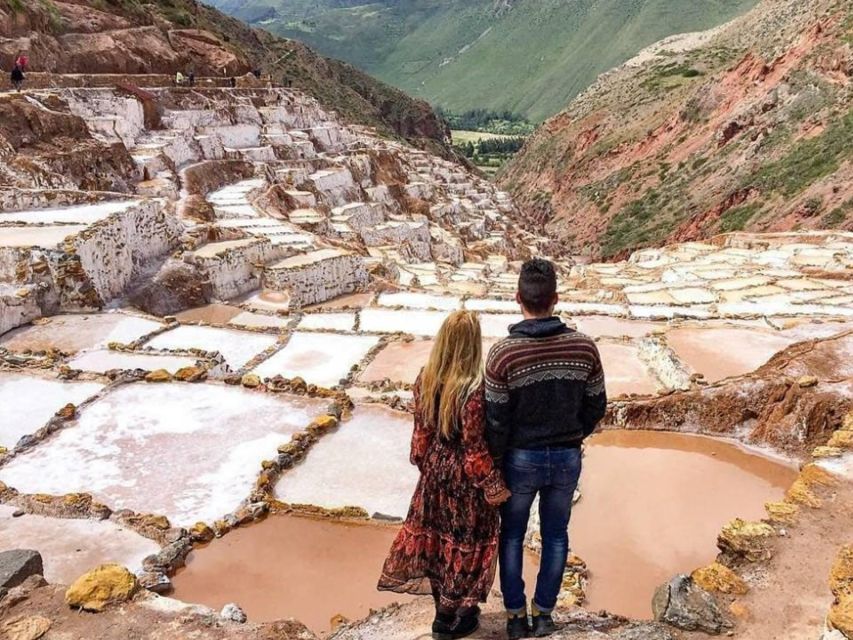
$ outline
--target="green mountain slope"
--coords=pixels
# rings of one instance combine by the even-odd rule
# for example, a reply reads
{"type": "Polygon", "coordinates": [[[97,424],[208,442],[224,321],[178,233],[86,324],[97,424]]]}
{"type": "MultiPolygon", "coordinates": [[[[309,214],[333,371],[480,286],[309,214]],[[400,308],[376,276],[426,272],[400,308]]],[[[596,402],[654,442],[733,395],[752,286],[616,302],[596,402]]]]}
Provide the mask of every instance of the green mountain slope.
{"type": "Polygon", "coordinates": [[[383,0],[368,4],[354,0],[213,0],[218,7],[240,18],[285,36],[303,40],[327,55],[344,59],[392,84],[453,111],[481,108],[514,111],[538,122],[555,113],[590,84],[601,73],[630,58],[641,49],[669,35],[714,27],[751,8],[756,0],[528,0],[383,0]]]}

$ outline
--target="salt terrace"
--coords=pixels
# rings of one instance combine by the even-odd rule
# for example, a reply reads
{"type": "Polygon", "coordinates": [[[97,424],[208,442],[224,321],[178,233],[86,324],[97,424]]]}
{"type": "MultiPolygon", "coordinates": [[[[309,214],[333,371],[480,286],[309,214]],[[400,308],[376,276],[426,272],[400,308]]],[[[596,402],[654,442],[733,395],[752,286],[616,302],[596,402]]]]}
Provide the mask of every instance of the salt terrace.
{"type": "MultiPolygon", "coordinates": [[[[417,473],[408,463],[411,387],[445,316],[455,308],[479,311],[487,349],[521,318],[513,296],[520,262],[533,255],[554,258],[560,274],[560,317],[596,339],[608,377],[611,406],[606,427],[718,434],[804,462],[827,431],[809,431],[807,392],[849,409],[852,400],[850,332],[853,328],[853,234],[840,232],[734,234],[635,253],[623,262],[582,264],[559,252],[552,242],[514,223],[516,210],[509,196],[459,165],[344,123],[300,92],[281,89],[151,90],[163,107],[160,128],[149,128],[138,100],[109,89],[76,89],[31,94],[36,105],[58,100],[87,123],[93,139],[125,147],[132,162],[126,193],[82,192],[58,178],[51,189],[3,188],[0,203],[0,495],[1,540],[29,540],[45,554],[50,579],[69,580],[87,564],[118,559],[140,573],[143,583],[162,592],[192,547],[276,511],[383,520],[403,517],[417,473]],[[785,350],[796,360],[800,387],[786,383],[792,405],[768,428],[760,412],[773,410],[761,380],[785,373],[773,356],[785,350]],[[703,407],[716,401],[741,413],[729,422],[703,407]],[[822,345],[821,363],[810,361],[804,344],[822,345]],[[11,507],[28,514],[12,521],[11,507]],[[71,551],[85,547],[85,562],[71,551]]],[[[835,439],[819,464],[847,481],[853,479],[849,439],[835,439]]]]}

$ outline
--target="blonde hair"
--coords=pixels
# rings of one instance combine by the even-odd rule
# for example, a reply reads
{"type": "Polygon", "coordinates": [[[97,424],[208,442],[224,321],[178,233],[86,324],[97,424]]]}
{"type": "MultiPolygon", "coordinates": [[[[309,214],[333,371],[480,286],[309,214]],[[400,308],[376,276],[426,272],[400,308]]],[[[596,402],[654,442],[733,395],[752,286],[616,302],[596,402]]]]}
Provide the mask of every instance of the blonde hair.
{"type": "Polygon", "coordinates": [[[457,429],[458,416],[469,397],[483,382],[482,342],[480,323],[476,313],[468,311],[455,311],[446,318],[437,335],[428,361],[421,374],[420,388],[421,402],[421,417],[428,423],[434,420],[441,437],[450,438],[457,429]]]}

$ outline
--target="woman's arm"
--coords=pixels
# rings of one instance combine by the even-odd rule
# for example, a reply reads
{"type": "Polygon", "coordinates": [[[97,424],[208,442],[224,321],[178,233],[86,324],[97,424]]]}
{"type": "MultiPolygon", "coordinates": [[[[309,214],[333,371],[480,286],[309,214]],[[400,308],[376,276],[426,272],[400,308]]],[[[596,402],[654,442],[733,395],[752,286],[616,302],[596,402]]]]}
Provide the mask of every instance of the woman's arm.
{"type": "Polygon", "coordinates": [[[420,395],[420,375],[413,386],[414,406],[414,426],[410,454],[410,463],[421,469],[425,457],[433,438],[435,429],[428,427],[422,418],[420,395]]]}
{"type": "Polygon", "coordinates": [[[484,437],[485,427],[485,394],[482,386],[469,397],[464,406],[462,414],[462,432],[464,452],[464,472],[473,480],[476,485],[484,490],[488,502],[492,504],[499,504],[507,500],[511,496],[505,485],[502,473],[495,466],[484,437]]]}

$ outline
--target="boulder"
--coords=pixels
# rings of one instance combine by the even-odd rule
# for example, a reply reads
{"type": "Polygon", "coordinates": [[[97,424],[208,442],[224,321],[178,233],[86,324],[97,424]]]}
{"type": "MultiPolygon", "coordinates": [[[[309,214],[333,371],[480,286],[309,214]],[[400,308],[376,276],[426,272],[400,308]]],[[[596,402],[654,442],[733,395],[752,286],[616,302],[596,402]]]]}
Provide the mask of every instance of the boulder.
{"type": "Polygon", "coordinates": [[[712,634],[719,634],[729,626],[712,595],[697,585],[689,575],[678,575],[669,582],[659,587],[655,592],[652,603],[654,619],[687,631],[702,631],[712,634]]]}
{"type": "Polygon", "coordinates": [[[95,612],[99,612],[109,605],[128,601],[138,589],[138,583],[136,577],[123,566],[116,564],[106,564],[97,567],[79,578],[66,590],[65,601],[69,606],[95,612]]]}
{"type": "Polygon", "coordinates": [[[170,579],[166,574],[159,571],[144,571],[138,575],[139,585],[144,589],[159,594],[165,594],[172,590],[173,586],[170,579]]]}
{"type": "Polygon", "coordinates": [[[16,549],[0,552],[0,587],[8,589],[20,585],[29,577],[33,575],[43,575],[44,570],[42,557],[37,551],[16,549]]]}
{"type": "Polygon", "coordinates": [[[749,588],[742,578],[729,568],[723,565],[718,562],[714,562],[708,566],[695,570],[691,576],[696,584],[706,591],[737,595],[743,595],[747,593],[749,588]]]}
{"type": "Polygon", "coordinates": [[[724,555],[736,560],[742,559],[751,562],[766,560],[772,557],[772,539],[776,536],[774,528],[764,522],[750,522],[737,518],[724,527],[718,537],[717,545],[724,555]]]}

